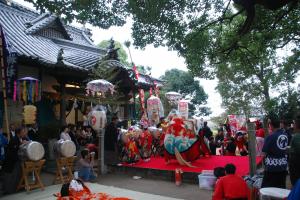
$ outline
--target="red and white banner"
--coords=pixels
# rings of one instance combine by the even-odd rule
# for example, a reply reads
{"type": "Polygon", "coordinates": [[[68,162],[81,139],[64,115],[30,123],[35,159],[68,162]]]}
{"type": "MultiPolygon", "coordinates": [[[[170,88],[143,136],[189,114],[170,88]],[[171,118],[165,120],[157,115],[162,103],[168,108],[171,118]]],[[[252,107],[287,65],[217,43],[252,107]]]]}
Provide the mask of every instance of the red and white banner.
{"type": "Polygon", "coordinates": [[[233,134],[234,134],[239,131],[243,132],[247,132],[246,123],[246,117],[243,115],[228,115],[228,120],[230,127],[231,130],[233,134]]]}
{"type": "Polygon", "coordinates": [[[188,110],[189,112],[188,105],[188,101],[186,100],[180,100],[178,104],[178,111],[182,117],[185,117],[183,118],[188,119],[188,110]]]}

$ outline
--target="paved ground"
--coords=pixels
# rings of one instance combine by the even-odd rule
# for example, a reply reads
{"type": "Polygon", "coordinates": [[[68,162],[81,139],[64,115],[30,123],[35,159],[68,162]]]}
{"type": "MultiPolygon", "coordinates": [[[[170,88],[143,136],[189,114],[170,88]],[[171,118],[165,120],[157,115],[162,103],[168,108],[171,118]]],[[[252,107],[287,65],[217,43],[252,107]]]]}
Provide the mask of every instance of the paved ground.
{"type": "MultiPolygon", "coordinates": [[[[125,174],[108,174],[99,178],[98,184],[92,186],[93,192],[109,192],[114,195],[131,195],[128,197],[140,197],[135,199],[141,200],[152,199],[163,199],[168,200],[164,197],[168,197],[179,199],[193,200],[200,199],[211,199],[211,191],[201,190],[198,187],[198,185],[192,184],[183,184],[178,187],[172,182],[157,180],[146,179],[142,178],[138,180],[134,180],[133,177],[125,174]],[[160,195],[160,197],[148,195],[146,194],[160,195]],[[137,193],[133,192],[136,191],[137,193]]],[[[29,194],[24,193],[24,192],[16,194],[16,196],[2,196],[3,199],[8,200],[23,199],[21,200],[50,199],[54,199],[52,194],[60,191],[60,186],[51,186],[55,175],[47,173],[42,173],[42,180],[45,186],[50,186],[44,193],[39,190],[35,190],[29,194]]]]}

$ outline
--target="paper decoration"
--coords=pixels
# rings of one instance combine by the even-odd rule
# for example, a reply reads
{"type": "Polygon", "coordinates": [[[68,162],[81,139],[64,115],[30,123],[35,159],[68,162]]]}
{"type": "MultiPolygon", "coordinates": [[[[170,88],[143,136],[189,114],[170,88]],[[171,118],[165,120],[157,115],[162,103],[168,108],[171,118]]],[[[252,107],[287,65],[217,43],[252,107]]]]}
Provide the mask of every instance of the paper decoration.
{"type": "Polygon", "coordinates": [[[145,110],[145,97],[144,90],[143,89],[139,89],[139,93],[140,103],[142,116],[144,114],[145,110]]]}
{"type": "Polygon", "coordinates": [[[23,111],[24,122],[26,125],[29,124],[35,124],[36,122],[36,116],[37,108],[35,106],[31,105],[25,105],[23,109],[24,113],[23,111]]]}
{"type": "Polygon", "coordinates": [[[247,132],[246,123],[246,117],[243,115],[228,115],[228,121],[230,126],[231,132],[235,134],[237,131],[246,132],[247,132]]]}
{"type": "Polygon", "coordinates": [[[188,119],[188,113],[189,109],[188,108],[188,103],[190,103],[186,100],[180,100],[178,104],[178,109],[179,113],[181,116],[182,117],[185,119],[188,119]]]}
{"type": "Polygon", "coordinates": [[[18,80],[14,82],[14,86],[13,99],[15,101],[20,100],[18,101],[22,101],[26,104],[32,104],[36,102],[41,100],[41,85],[39,80],[31,77],[23,77],[25,78],[18,79],[18,80]]]}

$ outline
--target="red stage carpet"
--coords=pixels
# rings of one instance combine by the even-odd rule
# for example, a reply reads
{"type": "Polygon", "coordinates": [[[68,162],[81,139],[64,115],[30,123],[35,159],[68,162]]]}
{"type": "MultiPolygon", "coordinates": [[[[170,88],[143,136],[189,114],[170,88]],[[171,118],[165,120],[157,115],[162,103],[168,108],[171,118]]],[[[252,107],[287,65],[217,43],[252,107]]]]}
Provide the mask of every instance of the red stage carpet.
{"type": "MultiPolygon", "coordinates": [[[[160,170],[164,170],[173,171],[177,168],[181,168],[184,172],[190,172],[201,173],[203,169],[204,170],[212,170],[216,167],[223,167],[227,164],[229,163],[233,163],[237,168],[237,174],[243,176],[248,174],[249,172],[249,158],[246,156],[211,156],[213,157],[205,158],[201,158],[193,162],[192,161],[192,165],[196,167],[195,168],[191,168],[186,166],[180,166],[176,160],[172,160],[167,166],[164,159],[164,158],[159,157],[151,158],[152,159],[148,162],[140,161],[138,163],[131,165],[127,164],[123,164],[123,166],[139,168],[144,168],[160,170]]],[[[258,166],[262,161],[262,157],[257,157],[256,162],[258,166]]]]}

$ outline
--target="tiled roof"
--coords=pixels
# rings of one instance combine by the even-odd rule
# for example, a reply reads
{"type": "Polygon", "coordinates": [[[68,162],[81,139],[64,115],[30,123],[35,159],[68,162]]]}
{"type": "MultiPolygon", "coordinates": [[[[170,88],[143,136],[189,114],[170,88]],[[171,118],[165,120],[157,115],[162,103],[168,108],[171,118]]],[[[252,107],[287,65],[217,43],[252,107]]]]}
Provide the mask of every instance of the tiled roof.
{"type": "MultiPolygon", "coordinates": [[[[88,29],[75,27],[68,25],[64,25],[57,16],[49,13],[39,14],[34,10],[25,7],[13,1],[10,6],[0,2],[0,24],[3,28],[6,39],[11,49],[21,58],[25,58],[34,60],[44,65],[51,66],[62,66],[67,67],[73,70],[87,71],[94,67],[105,56],[107,52],[105,49],[101,49],[94,45],[91,39],[90,40],[91,33],[88,29]],[[53,23],[57,23],[65,37],[63,38],[51,38],[39,35],[38,32],[54,24],[53,23]],[[62,62],[58,62],[58,55],[61,49],[63,50],[63,58],[62,62]]],[[[141,85],[152,86],[155,80],[160,87],[162,82],[147,75],[141,74],[137,84],[141,85]]],[[[116,67],[123,68],[124,70],[133,71],[117,61],[110,61],[110,63],[116,67]]]]}
{"type": "Polygon", "coordinates": [[[51,65],[57,65],[57,56],[60,49],[63,48],[64,52],[64,56],[63,57],[65,66],[77,70],[87,70],[96,65],[99,60],[105,55],[106,51],[96,47],[88,37],[89,32],[85,29],[82,29],[71,26],[65,25],[61,22],[57,16],[47,13],[40,15],[15,3],[8,5],[0,3],[0,24],[2,25],[7,41],[17,54],[19,56],[34,59],[44,64],[51,65]],[[36,34],[39,30],[45,29],[50,23],[59,23],[58,25],[62,27],[62,31],[66,31],[65,39],[56,39],[44,37],[36,34]]]}

